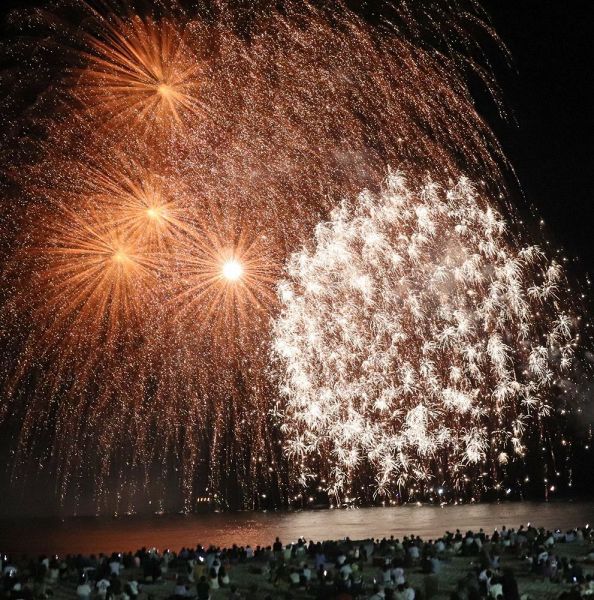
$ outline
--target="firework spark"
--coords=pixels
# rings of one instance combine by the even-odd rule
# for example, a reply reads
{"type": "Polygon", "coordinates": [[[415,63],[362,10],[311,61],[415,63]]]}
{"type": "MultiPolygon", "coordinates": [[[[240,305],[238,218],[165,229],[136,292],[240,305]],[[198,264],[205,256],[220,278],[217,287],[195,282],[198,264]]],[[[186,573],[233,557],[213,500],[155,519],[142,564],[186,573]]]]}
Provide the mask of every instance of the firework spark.
{"type": "Polygon", "coordinates": [[[502,217],[467,179],[446,190],[431,181],[421,188],[409,188],[401,175],[391,175],[380,194],[365,193],[335,209],[329,221],[316,227],[314,248],[294,253],[288,267],[289,278],[280,285],[282,310],[275,324],[274,355],[278,363],[284,399],[281,406],[289,452],[304,466],[301,476],[306,479],[312,463],[327,477],[330,492],[347,497],[360,472],[371,469],[376,478],[375,489],[386,495],[423,481],[445,481],[460,489],[473,465],[492,474],[494,486],[508,462],[524,455],[524,432],[552,410],[550,389],[572,366],[579,322],[565,296],[566,284],[561,266],[535,246],[523,245],[513,238],[502,217]]]}

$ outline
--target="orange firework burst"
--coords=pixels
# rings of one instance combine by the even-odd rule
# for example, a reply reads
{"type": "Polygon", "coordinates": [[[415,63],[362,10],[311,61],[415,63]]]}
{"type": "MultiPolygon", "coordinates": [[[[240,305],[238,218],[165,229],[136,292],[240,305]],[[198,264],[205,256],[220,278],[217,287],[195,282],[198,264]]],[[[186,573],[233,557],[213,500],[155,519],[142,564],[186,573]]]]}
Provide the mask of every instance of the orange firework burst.
{"type": "Polygon", "coordinates": [[[71,207],[59,203],[36,219],[36,238],[19,258],[18,271],[28,273],[31,281],[24,288],[27,309],[38,331],[38,345],[36,349],[39,355],[55,354],[62,369],[71,369],[73,360],[87,362],[90,358],[89,349],[99,343],[107,355],[131,335],[138,336],[146,324],[147,308],[156,296],[157,264],[123,229],[106,222],[103,210],[97,210],[91,201],[88,206],[71,207]],[[40,288],[47,291],[42,297],[37,293],[40,288]]]}
{"type": "Polygon", "coordinates": [[[97,150],[89,147],[81,160],[65,161],[58,157],[48,173],[36,172],[34,194],[40,202],[29,210],[27,231],[36,231],[15,259],[11,279],[20,290],[4,313],[19,314],[19,324],[27,314],[29,336],[19,368],[12,375],[11,389],[17,389],[34,367],[44,374],[36,395],[30,398],[18,455],[26,458],[39,434],[33,415],[44,415],[56,419],[56,446],[61,493],[65,494],[73,477],[85,477],[86,466],[81,453],[99,458],[116,450],[132,434],[135,440],[125,457],[102,462],[97,483],[98,503],[105,480],[115,476],[126,481],[124,465],[147,468],[151,461],[171,455],[184,469],[176,467],[186,499],[192,498],[196,473],[203,474],[206,485],[224,486],[229,469],[242,469],[244,486],[263,465],[241,456],[246,445],[258,450],[260,457],[272,455],[265,449],[268,420],[264,391],[267,348],[260,335],[277,303],[274,290],[280,266],[266,237],[225,215],[176,177],[159,175],[114,151],[109,159],[89,160],[97,150]],[[98,439],[84,434],[88,427],[119,421],[124,414],[126,426],[98,439]],[[251,422],[248,439],[238,432],[231,441],[228,430],[251,422]],[[199,459],[206,454],[218,455],[218,462],[205,466],[199,459]],[[65,439],[79,439],[79,451],[63,447],[65,439]],[[82,422],[83,409],[92,398],[92,414],[82,422]],[[145,437],[150,430],[159,442],[156,446],[145,437]],[[241,399],[237,394],[238,381],[242,381],[241,399]]]}
{"type": "Polygon", "coordinates": [[[144,18],[134,15],[122,18],[111,14],[106,18],[95,12],[98,24],[96,31],[83,34],[83,49],[81,56],[85,66],[74,71],[79,76],[73,88],[75,96],[81,99],[85,107],[113,127],[137,126],[147,132],[156,126],[161,131],[173,124],[181,124],[185,118],[198,115],[200,108],[201,63],[195,52],[196,45],[189,40],[192,35],[190,27],[164,19],[157,22],[150,17],[144,18]]]}
{"type": "MultiPolygon", "coordinates": [[[[250,237],[244,230],[237,236],[229,235],[213,227],[206,231],[200,231],[189,239],[183,253],[179,258],[179,288],[174,299],[178,319],[190,318],[213,333],[211,343],[218,344],[222,342],[226,355],[234,355],[229,350],[230,346],[242,345],[242,339],[259,335],[260,321],[268,316],[276,303],[275,284],[278,278],[279,267],[266,243],[266,238],[262,235],[250,237]]],[[[253,345],[243,348],[249,352],[253,345]]]]}
{"type": "Polygon", "coordinates": [[[188,217],[184,215],[184,209],[176,199],[179,195],[176,190],[169,185],[167,178],[156,174],[121,155],[116,161],[115,169],[108,163],[101,169],[90,169],[85,165],[79,165],[80,169],[92,183],[94,204],[105,209],[104,221],[123,232],[126,238],[143,247],[148,253],[163,260],[176,244],[180,234],[189,233],[188,217]]]}

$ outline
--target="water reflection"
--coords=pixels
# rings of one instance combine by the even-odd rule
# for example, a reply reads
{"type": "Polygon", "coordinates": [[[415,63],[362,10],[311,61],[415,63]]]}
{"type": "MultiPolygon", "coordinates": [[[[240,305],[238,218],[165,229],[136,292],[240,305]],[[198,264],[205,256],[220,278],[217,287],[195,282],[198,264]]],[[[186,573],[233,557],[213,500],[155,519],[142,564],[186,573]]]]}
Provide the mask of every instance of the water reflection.
{"type": "Polygon", "coordinates": [[[413,533],[429,538],[441,535],[445,530],[483,528],[490,530],[501,525],[516,526],[530,522],[539,526],[563,529],[594,522],[594,502],[566,503],[534,503],[526,502],[438,507],[430,506],[414,506],[273,513],[248,513],[138,517],[54,520],[25,520],[0,523],[0,552],[53,553],[83,553],[134,550],[143,546],[150,547],[179,549],[183,546],[212,543],[223,546],[233,544],[269,545],[278,534],[285,543],[302,536],[309,539],[334,539],[347,536],[353,539],[393,535],[397,537],[413,533]]]}

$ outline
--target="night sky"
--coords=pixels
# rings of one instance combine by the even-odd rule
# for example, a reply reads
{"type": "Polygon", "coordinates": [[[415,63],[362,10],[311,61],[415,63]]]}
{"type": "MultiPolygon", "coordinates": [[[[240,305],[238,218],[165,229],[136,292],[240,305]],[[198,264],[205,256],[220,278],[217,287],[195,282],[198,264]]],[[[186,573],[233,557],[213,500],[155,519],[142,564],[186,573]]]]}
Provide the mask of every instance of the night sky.
{"type": "MultiPolygon", "coordinates": [[[[547,236],[566,250],[569,257],[579,257],[575,270],[577,275],[594,274],[594,249],[592,227],[594,192],[594,120],[593,115],[594,100],[593,85],[594,45],[592,38],[594,19],[594,4],[589,0],[483,0],[482,4],[490,15],[495,29],[512,54],[513,65],[506,66],[495,48],[490,48],[496,76],[501,86],[504,102],[511,117],[506,123],[496,116],[491,105],[485,104],[485,115],[495,130],[515,171],[520,187],[511,186],[513,201],[520,206],[534,206],[547,225],[547,236]]],[[[17,0],[0,0],[0,20],[10,8],[32,4],[17,0]]]]}
{"type": "Polygon", "coordinates": [[[570,257],[579,256],[581,271],[594,272],[594,249],[591,226],[594,195],[594,121],[591,110],[594,103],[592,69],[594,61],[594,44],[592,40],[592,26],[594,22],[594,6],[590,1],[572,0],[565,2],[550,0],[490,0],[483,3],[490,14],[495,28],[510,50],[514,61],[513,69],[498,68],[497,72],[507,107],[515,116],[516,124],[507,126],[493,119],[493,124],[519,179],[526,201],[536,206],[547,225],[547,234],[564,247],[570,257]]]}

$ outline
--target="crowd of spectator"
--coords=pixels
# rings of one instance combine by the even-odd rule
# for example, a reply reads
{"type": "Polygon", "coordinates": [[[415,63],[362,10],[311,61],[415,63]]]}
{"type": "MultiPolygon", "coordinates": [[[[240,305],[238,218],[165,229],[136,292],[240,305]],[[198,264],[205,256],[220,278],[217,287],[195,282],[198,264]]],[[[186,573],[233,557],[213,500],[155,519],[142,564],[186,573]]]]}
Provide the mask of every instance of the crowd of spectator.
{"type": "Polygon", "coordinates": [[[587,570],[594,561],[594,538],[589,527],[563,532],[522,526],[517,529],[502,528],[489,535],[482,531],[450,532],[438,539],[424,540],[414,535],[398,538],[314,542],[303,539],[284,545],[278,537],[269,547],[233,546],[229,548],[207,547],[182,548],[179,552],[143,548],[135,552],[89,555],[74,555],[18,559],[0,554],[4,600],[45,600],[71,589],[78,600],[138,600],[162,600],[268,600],[302,598],[349,600],[419,600],[440,597],[455,600],[521,600],[528,596],[520,594],[517,576],[537,579],[558,587],[557,598],[573,600],[594,595],[594,580],[587,570]],[[446,591],[441,575],[457,556],[466,559],[467,568],[456,584],[446,591]],[[587,549],[579,560],[562,555],[558,550],[570,544],[579,544],[587,549]],[[244,572],[240,582],[234,580],[234,573],[244,572]],[[414,572],[415,586],[409,579],[414,572]]]}

